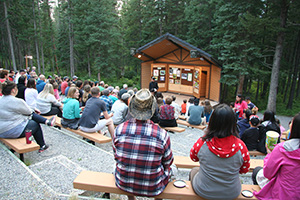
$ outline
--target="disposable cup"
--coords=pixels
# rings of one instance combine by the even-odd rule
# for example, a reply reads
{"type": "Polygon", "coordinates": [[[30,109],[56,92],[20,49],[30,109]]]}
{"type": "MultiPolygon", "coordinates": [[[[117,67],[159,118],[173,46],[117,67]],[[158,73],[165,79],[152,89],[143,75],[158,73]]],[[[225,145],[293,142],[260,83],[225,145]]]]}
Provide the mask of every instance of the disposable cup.
{"type": "Polygon", "coordinates": [[[273,150],[275,145],[276,145],[279,137],[279,134],[277,132],[273,131],[267,131],[266,134],[266,143],[267,147],[271,150],[273,150]]]}

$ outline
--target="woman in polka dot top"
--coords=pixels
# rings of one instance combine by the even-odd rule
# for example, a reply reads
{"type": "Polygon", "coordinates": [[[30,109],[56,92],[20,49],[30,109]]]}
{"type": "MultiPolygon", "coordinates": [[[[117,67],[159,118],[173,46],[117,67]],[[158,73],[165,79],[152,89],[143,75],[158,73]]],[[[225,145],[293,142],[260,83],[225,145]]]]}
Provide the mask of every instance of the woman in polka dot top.
{"type": "Polygon", "coordinates": [[[221,104],[215,108],[211,116],[208,127],[204,136],[198,139],[196,143],[193,146],[190,152],[190,158],[194,161],[200,163],[200,167],[193,168],[190,174],[190,178],[194,191],[200,196],[207,199],[234,199],[241,193],[241,183],[239,177],[239,173],[246,173],[249,171],[250,163],[250,157],[246,145],[239,138],[237,128],[235,115],[231,108],[225,104],[221,104]]]}

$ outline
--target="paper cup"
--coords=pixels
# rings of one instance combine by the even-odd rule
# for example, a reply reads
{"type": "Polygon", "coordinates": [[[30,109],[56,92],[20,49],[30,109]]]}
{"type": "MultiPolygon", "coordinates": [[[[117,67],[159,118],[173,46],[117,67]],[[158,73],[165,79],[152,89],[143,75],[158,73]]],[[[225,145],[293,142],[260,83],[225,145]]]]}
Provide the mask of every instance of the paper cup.
{"type": "Polygon", "coordinates": [[[266,144],[269,149],[272,150],[274,149],[274,145],[276,145],[278,140],[279,134],[277,132],[273,131],[267,131],[266,134],[266,144]]]}

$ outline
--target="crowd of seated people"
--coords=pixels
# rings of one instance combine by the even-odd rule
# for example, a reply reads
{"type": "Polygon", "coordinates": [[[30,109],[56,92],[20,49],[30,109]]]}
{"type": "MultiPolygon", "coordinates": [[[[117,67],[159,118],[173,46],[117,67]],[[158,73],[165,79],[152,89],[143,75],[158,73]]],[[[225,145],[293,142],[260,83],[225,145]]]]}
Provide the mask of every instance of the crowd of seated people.
{"type": "MultiPolygon", "coordinates": [[[[254,183],[260,184],[258,177],[264,178],[265,182],[262,192],[255,193],[256,197],[261,198],[267,197],[276,199],[282,195],[292,196],[287,193],[289,187],[298,192],[299,186],[295,186],[295,179],[288,181],[281,175],[283,170],[273,170],[271,163],[279,160],[281,155],[294,153],[298,157],[292,161],[286,160],[287,165],[299,165],[299,113],[295,116],[291,124],[290,135],[291,140],[284,145],[277,145],[273,151],[265,147],[266,133],[271,130],[281,134],[280,126],[273,112],[266,110],[261,121],[256,114],[258,108],[251,102],[249,96],[245,102],[240,94],[236,96],[236,101],[232,106],[232,110],[229,106],[222,104],[213,108],[207,100],[203,102],[193,97],[188,100],[184,100],[181,106],[175,103],[176,98],[171,96],[164,97],[159,91],[152,92],[143,90],[136,95],[138,89],[130,90],[125,83],[120,91],[117,86],[115,87],[102,82],[82,81],[76,76],[71,78],[67,77],[49,76],[47,80],[43,74],[36,75],[35,70],[28,72],[21,70],[17,74],[7,70],[1,70],[0,75],[1,88],[0,93],[0,113],[1,117],[0,122],[0,138],[16,138],[25,137],[25,130],[30,129],[36,141],[40,146],[39,153],[50,147],[45,143],[41,123],[50,126],[54,126],[55,116],[48,120],[42,116],[50,116],[54,115],[62,118],[62,126],[83,131],[88,133],[97,132],[104,134],[109,133],[112,138],[116,135],[120,138],[123,128],[132,138],[137,137],[130,132],[124,124],[132,126],[147,126],[151,125],[152,129],[159,130],[160,137],[165,137],[164,139],[169,142],[166,132],[156,128],[157,124],[161,127],[177,126],[176,120],[180,114],[186,116],[189,123],[197,125],[207,122],[208,126],[203,136],[191,147],[190,156],[193,161],[200,162],[200,168],[193,169],[190,174],[193,189],[198,195],[209,199],[236,198],[240,192],[240,186],[239,173],[246,173],[249,168],[249,158],[248,150],[257,150],[267,154],[264,168],[254,174],[254,183]],[[281,184],[283,180],[286,186],[284,191],[276,187],[281,184]],[[106,125],[108,131],[101,133],[106,125]],[[215,171],[222,165],[222,170],[215,171]],[[147,112],[143,112],[143,108],[147,108],[147,112]],[[115,126],[119,131],[115,132],[115,126]]],[[[171,168],[173,158],[170,150],[165,149],[168,153],[168,168],[171,168]]],[[[114,150],[118,151],[122,148],[116,139],[114,142],[114,150]]],[[[148,194],[146,190],[145,196],[150,196],[156,192],[148,194]]],[[[172,170],[166,169],[169,177],[172,170]]],[[[124,185],[120,183],[120,189],[125,189],[124,185]]],[[[285,166],[285,162],[279,165],[285,166]]],[[[293,168],[296,172],[299,168],[293,168]]]]}

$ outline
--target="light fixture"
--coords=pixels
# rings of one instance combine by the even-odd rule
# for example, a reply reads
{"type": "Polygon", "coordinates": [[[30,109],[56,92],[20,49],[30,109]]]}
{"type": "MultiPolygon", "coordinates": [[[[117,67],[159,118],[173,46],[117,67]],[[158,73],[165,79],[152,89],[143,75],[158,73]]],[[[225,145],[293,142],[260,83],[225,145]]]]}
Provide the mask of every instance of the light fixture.
{"type": "Polygon", "coordinates": [[[201,56],[200,60],[203,61],[204,60],[201,56]]]}
{"type": "Polygon", "coordinates": [[[138,58],[141,58],[141,55],[139,53],[138,58]]]}

